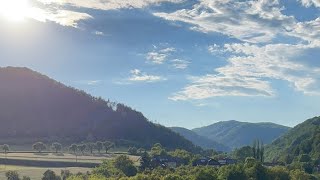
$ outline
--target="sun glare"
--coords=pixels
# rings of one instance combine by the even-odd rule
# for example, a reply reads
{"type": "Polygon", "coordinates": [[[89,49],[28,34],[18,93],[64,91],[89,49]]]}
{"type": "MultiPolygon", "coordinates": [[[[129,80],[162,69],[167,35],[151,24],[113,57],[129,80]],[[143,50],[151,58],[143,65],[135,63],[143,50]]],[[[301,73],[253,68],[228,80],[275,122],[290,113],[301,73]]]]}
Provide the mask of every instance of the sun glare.
{"type": "Polygon", "coordinates": [[[24,20],[28,14],[29,9],[28,0],[0,0],[0,14],[5,17],[10,21],[15,21],[15,22],[24,20]]]}

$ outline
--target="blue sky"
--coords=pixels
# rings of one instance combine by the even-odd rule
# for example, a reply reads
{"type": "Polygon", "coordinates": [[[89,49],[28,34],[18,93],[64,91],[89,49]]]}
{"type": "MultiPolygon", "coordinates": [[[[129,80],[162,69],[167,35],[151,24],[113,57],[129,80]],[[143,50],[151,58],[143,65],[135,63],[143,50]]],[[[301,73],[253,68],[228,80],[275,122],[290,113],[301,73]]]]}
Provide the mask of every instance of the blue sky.
{"type": "Polygon", "coordinates": [[[84,90],[93,95],[124,103],[142,112],[152,121],[168,126],[178,126],[193,128],[211,124],[218,121],[233,120],[256,122],[272,122],[290,126],[294,126],[308,118],[319,115],[320,99],[320,0],[294,0],[290,1],[274,0],[130,0],[123,1],[115,0],[28,0],[22,7],[19,0],[11,1],[17,4],[8,6],[11,12],[0,8],[0,66],[26,66],[49,76],[68,85],[84,90]]]}

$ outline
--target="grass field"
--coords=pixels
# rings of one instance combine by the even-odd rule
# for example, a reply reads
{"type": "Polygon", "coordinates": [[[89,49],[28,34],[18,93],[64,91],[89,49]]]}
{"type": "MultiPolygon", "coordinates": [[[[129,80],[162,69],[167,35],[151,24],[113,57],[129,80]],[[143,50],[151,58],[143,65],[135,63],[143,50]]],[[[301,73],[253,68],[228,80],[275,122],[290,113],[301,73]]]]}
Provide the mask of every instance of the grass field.
{"type": "Polygon", "coordinates": [[[25,176],[29,176],[32,180],[41,180],[41,178],[44,172],[49,169],[54,171],[57,175],[60,175],[62,169],[63,170],[70,170],[70,172],[75,173],[76,173],[80,172],[85,173],[92,170],[89,168],[80,168],[76,167],[68,168],[49,168],[51,167],[46,168],[32,167],[14,166],[10,166],[0,165],[0,180],[6,180],[5,173],[6,172],[10,170],[13,170],[18,172],[20,176],[21,177],[25,176]]]}
{"type": "MultiPolygon", "coordinates": [[[[76,156],[72,154],[67,153],[63,154],[45,153],[18,152],[11,152],[6,155],[0,152],[0,159],[17,160],[22,164],[8,165],[0,164],[0,180],[5,180],[5,172],[10,170],[14,170],[18,172],[22,176],[29,176],[33,180],[40,180],[44,172],[49,169],[55,171],[59,176],[62,170],[69,170],[73,173],[77,173],[80,172],[85,173],[92,170],[91,168],[87,168],[77,167],[80,163],[96,163],[100,164],[105,160],[111,160],[120,155],[118,154],[103,154],[85,155],[81,155],[77,156],[77,163],[76,160],[76,156]],[[47,163],[44,168],[43,165],[37,164],[37,163],[42,161],[51,162],[63,162],[73,162],[75,167],[67,167],[67,168],[59,166],[57,167],[47,167],[47,163]],[[36,163],[36,167],[32,166],[25,166],[25,161],[35,161],[36,163]]],[[[128,156],[136,165],[139,165],[139,156],[128,156]]]]}
{"type": "MultiPolygon", "coordinates": [[[[9,153],[6,155],[2,153],[1,152],[0,157],[1,158],[14,159],[29,160],[48,161],[52,161],[73,162],[79,162],[98,163],[102,163],[103,160],[110,160],[114,158],[119,155],[113,154],[104,154],[84,155],[80,155],[76,156],[72,154],[66,154],[68,153],[63,154],[45,153],[9,153]]],[[[138,156],[129,156],[130,158],[133,162],[137,162],[139,158],[138,156]]]]}

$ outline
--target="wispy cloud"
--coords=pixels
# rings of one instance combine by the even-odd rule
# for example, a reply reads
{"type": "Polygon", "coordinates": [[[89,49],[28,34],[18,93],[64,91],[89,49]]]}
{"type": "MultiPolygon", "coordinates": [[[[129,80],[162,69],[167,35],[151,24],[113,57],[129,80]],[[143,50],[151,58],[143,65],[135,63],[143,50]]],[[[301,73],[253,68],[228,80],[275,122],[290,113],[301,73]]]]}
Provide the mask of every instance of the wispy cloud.
{"type": "Polygon", "coordinates": [[[224,0],[225,1],[219,0],[200,0],[198,4],[194,5],[192,9],[182,9],[172,13],[154,13],[155,16],[158,16],[171,21],[182,21],[194,25],[192,29],[206,33],[212,32],[216,32],[248,42],[266,42],[270,41],[276,37],[278,33],[287,29],[287,24],[290,24],[293,19],[292,17],[286,16],[281,13],[281,9],[277,0],[252,1],[224,0]]]}
{"type": "Polygon", "coordinates": [[[79,80],[81,81],[76,81],[76,83],[90,86],[94,86],[98,85],[102,83],[102,80],[79,80]]]}
{"type": "Polygon", "coordinates": [[[186,87],[181,91],[175,94],[171,97],[168,98],[175,101],[180,100],[197,100],[206,99],[214,97],[225,96],[272,96],[274,93],[271,87],[269,82],[260,80],[259,78],[247,77],[248,78],[238,77],[233,77],[214,75],[209,75],[204,76],[196,77],[191,78],[191,84],[186,87]]]}
{"type": "Polygon", "coordinates": [[[303,6],[308,7],[312,6],[319,7],[320,7],[320,1],[318,0],[299,0],[302,4],[303,6]]]}
{"type": "Polygon", "coordinates": [[[148,53],[147,52],[146,59],[149,61],[155,64],[162,64],[169,59],[167,58],[170,57],[172,53],[176,51],[176,49],[172,47],[168,47],[168,48],[159,49],[159,51],[157,48],[154,50],[148,53]]]}
{"type": "Polygon", "coordinates": [[[164,81],[167,79],[165,78],[160,76],[154,75],[150,75],[141,71],[142,70],[135,69],[130,71],[131,75],[128,79],[129,82],[142,82],[151,83],[155,82],[164,81]]]}
{"type": "Polygon", "coordinates": [[[188,67],[190,63],[191,62],[186,60],[180,59],[174,59],[170,61],[172,62],[172,66],[173,67],[176,69],[184,69],[188,68],[188,67]]]}
{"type": "MultiPolygon", "coordinates": [[[[320,48],[312,45],[300,45],[278,44],[272,44],[263,46],[253,45],[247,43],[243,44],[227,44],[223,47],[221,47],[221,53],[232,53],[228,59],[228,64],[222,67],[216,68],[214,73],[203,76],[195,77],[191,78],[191,83],[181,91],[175,94],[169,99],[176,100],[205,99],[220,96],[275,96],[275,91],[270,81],[271,80],[280,80],[289,82],[294,89],[309,95],[320,95],[320,68],[310,66],[299,61],[299,57],[301,57],[311,48],[315,48],[320,50],[320,48]]],[[[219,51],[216,45],[213,52],[219,51]]],[[[209,50],[213,51],[210,47],[209,50]]]]}

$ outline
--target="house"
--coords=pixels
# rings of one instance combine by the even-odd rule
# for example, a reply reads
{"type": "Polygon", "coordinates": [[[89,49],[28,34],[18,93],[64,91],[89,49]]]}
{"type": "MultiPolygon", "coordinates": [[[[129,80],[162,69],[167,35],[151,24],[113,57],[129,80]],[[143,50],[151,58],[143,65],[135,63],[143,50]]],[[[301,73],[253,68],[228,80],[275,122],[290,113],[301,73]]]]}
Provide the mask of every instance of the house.
{"type": "Polygon", "coordinates": [[[220,167],[221,165],[219,162],[211,158],[201,158],[196,160],[191,164],[194,166],[207,166],[220,167]]]}
{"type": "Polygon", "coordinates": [[[218,162],[219,162],[221,166],[226,165],[235,164],[238,162],[234,159],[228,158],[221,158],[223,159],[219,159],[218,162]]]}
{"type": "Polygon", "coordinates": [[[222,166],[221,165],[217,160],[211,159],[208,161],[208,166],[218,167],[222,166]]]}
{"type": "Polygon", "coordinates": [[[153,167],[157,167],[160,166],[164,168],[168,168],[173,169],[185,163],[182,159],[175,157],[174,157],[167,155],[156,155],[158,156],[154,156],[151,160],[151,163],[153,167]]]}

